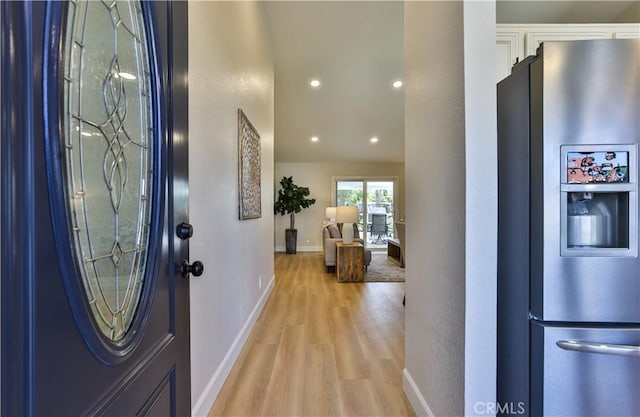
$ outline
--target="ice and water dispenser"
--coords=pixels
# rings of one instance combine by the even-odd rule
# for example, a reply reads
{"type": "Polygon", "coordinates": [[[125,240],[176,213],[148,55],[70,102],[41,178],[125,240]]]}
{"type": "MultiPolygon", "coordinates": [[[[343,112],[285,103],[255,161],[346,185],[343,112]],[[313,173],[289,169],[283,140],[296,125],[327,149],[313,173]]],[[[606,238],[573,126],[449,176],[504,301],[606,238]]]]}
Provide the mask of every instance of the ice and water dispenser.
{"type": "Polygon", "coordinates": [[[614,145],[610,146],[600,145],[596,146],[561,146],[563,176],[561,187],[561,220],[562,256],[637,256],[637,182],[636,149],[635,145],[627,146],[614,145]]]}

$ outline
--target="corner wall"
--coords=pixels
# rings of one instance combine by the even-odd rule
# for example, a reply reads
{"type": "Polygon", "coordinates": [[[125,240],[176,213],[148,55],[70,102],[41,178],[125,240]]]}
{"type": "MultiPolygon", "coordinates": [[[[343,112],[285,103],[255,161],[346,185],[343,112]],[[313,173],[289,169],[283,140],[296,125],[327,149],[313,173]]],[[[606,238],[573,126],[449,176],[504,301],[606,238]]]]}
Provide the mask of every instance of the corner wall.
{"type": "Polygon", "coordinates": [[[613,23],[640,23],[640,2],[636,1],[630,4],[623,12],[614,19],[613,23]]]}
{"type": "Polygon", "coordinates": [[[466,262],[465,345],[465,416],[494,415],[496,397],[497,330],[497,213],[498,209],[497,196],[497,94],[495,78],[495,68],[486,63],[496,61],[495,27],[496,11],[495,1],[464,1],[465,118],[466,186],[466,262]]]}
{"type": "MultiPolygon", "coordinates": [[[[275,193],[280,187],[279,181],[284,176],[293,176],[294,182],[298,185],[308,187],[311,193],[309,198],[316,198],[316,203],[295,216],[296,228],[298,230],[298,251],[322,251],[322,224],[324,220],[325,208],[332,205],[332,177],[338,176],[387,177],[398,177],[398,188],[396,192],[396,211],[399,218],[404,216],[404,164],[400,163],[297,163],[277,162],[275,166],[275,176],[274,181],[275,193]]],[[[275,215],[275,249],[283,252],[285,247],[284,230],[289,228],[289,216],[275,215]]],[[[273,206],[270,210],[273,214],[273,206]]]]}
{"type": "Polygon", "coordinates": [[[463,2],[453,1],[405,2],[405,161],[407,201],[406,212],[406,257],[405,363],[404,378],[405,391],[417,415],[464,416],[465,316],[465,143],[463,19],[463,2]],[[433,173],[444,173],[433,180],[433,173]]]}
{"type": "Polygon", "coordinates": [[[207,414],[242,347],[274,284],[273,228],[274,220],[272,207],[273,193],[274,70],[262,5],[258,2],[189,2],[189,164],[189,190],[190,220],[194,227],[194,235],[190,242],[190,260],[202,260],[205,266],[205,273],[199,278],[191,278],[191,370],[192,414],[198,416],[207,414]],[[261,136],[261,180],[262,218],[240,221],[238,215],[238,169],[237,108],[242,109],[261,136]]]}
{"type": "Polygon", "coordinates": [[[406,175],[407,219],[405,346],[406,355],[404,375],[405,392],[418,415],[446,416],[461,415],[495,415],[496,313],[497,178],[495,60],[495,1],[470,1],[406,2],[405,7],[405,133],[406,175]],[[449,173],[436,181],[425,181],[433,171],[449,173]]]}

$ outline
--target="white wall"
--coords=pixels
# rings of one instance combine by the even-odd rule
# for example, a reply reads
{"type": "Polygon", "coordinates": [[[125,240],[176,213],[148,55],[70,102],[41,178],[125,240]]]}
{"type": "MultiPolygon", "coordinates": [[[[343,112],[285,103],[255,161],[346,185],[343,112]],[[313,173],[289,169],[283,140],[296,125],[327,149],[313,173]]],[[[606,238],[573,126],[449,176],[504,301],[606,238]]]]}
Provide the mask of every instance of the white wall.
{"type": "Polygon", "coordinates": [[[206,415],[218,393],[273,285],[273,181],[274,71],[262,6],[259,2],[190,2],[189,7],[189,134],[190,218],[195,230],[190,245],[190,260],[200,260],[206,265],[203,277],[191,279],[191,358],[192,410],[194,415],[206,415]],[[238,171],[237,110],[240,106],[261,136],[261,150],[262,218],[238,221],[238,171]],[[262,288],[257,284],[262,276],[262,288]]]}
{"type": "Polygon", "coordinates": [[[497,178],[495,75],[495,1],[407,2],[405,6],[405,143],[407,214],[407,289],[404,384],[406,393],[418,415],[444,416],[486,414],[486,405],[495,402],[495,314],[497,178]],[[432,180],[434,173],[447,173],[432,180]]]}
{"type": "MultiPolygon", "coordinates": [[[[293,176],[294,183],[300,186],[308,187],[311,193],[309,197],[317,199],[315,204],[296,215],[296,228],[298,232],[297,251],[322,251],[322,225],[325,213],[325,207],[331,206],[331,184],[333,176],[346,176],[399,177],[398,185],[396,207],[397,216],[401,218],[404,214],[404,163],[355,163],[351,164],[337,163],[297,163],[277,162],[275,166],[275,193],[280,187],[279,181],[284,176],[293,176]]],[[[289,216],[277,215],[275,223],[275,250],[284,251],[284,230],[289,227],[289,216]]]]}
{"type": "Polygon", "coordinates": [[[405,2],[405,161],[406,183],[406,242],[405,372],[405,391],[418,415],[464,416],[464,398],[465,260],[465,154],[463,12],[463,2],[428,2],[405,2]]]}
{"type": "Polygon", "coordinates": [[[497,312],[496,308],[497,286],[497,107],[495,71],[489,63],[495,62],[495,26],[496,16],[495,1],[464,1],[465,145],[466,187],[465,286],[466,299],[465,308],[465,416],[489,415],[496,398],[496,340],[497,312]]]}
{"type": "Polygon", "coordinates": [[[620,14],[614,21],[614,23],[640,23],[640,1],[635,1],[620,14]]]}

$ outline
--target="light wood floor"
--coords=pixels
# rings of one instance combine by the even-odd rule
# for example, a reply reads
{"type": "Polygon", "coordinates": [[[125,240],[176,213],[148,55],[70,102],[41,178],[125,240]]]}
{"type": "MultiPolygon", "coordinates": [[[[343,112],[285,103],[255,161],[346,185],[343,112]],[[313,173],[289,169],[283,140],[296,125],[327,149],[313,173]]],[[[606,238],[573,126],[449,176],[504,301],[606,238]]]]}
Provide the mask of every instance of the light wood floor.
{"type": "Polygon", "coordinates": [[[402,304],[405,283],[337,283],[334,274],[325,273],[322,255],[315,253],[302,253],[291,255],[277,253],[275,257],[276,286],[208,416],[415,416],[402,390],[402,370],[404,366],[404,310],[402,304]]]}

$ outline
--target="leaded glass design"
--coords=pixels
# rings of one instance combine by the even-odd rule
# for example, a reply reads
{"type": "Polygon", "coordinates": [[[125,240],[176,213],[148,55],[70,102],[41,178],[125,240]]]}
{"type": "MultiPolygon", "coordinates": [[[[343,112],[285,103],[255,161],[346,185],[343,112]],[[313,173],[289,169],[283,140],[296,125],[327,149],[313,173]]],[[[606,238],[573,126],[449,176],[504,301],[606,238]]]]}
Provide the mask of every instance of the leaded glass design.
{"type": "Polygon", "coordinates": [[[81,274],[88,302],[96,322],[104,335],[115,343],[126,335],[135,315],[144,282],[150,232],[154,144],[150,78],[150,61],[141,5],[136,1],[73,1],[69,4],[64,42],[64,111],[63,132],[69,224],[75,258],[81,274]]]}

